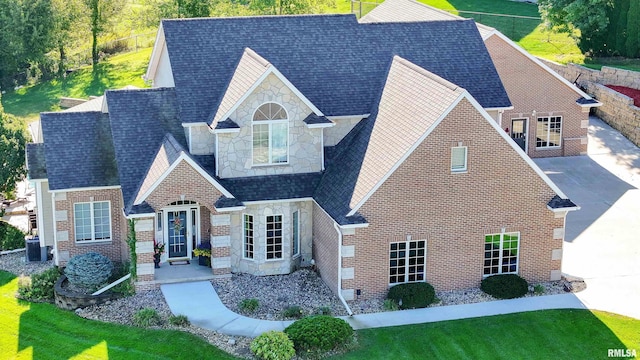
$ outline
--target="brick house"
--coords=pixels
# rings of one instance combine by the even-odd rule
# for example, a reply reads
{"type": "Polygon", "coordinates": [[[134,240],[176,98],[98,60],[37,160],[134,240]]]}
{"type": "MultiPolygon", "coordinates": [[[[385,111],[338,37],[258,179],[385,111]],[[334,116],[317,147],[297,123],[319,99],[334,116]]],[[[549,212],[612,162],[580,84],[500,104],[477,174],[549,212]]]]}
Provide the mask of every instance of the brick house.
{"type": "MultiPolygon", "coordinates": [[[[538,59],[530,54],[499,31],[485,25],[477,24],[478,29],[510,99],[514,107],[500,112],[497,122],[531,158],[583,155],[587,152],[588,115],[591,108],[603,105],[558,74],[538,59]]],[[[360,19],[362,23],[433,21],[448,21],[462,18],[442,10],[431,7],[413,0],[386,0],[360,19]]]]}
{"type": "Polygon", "coordinates": [[[441,290],[475,287],[485,275],[515,272],[534,282],[560,278],[565,215],[577,208],[497,125],[498,113],[512,106],[473,20],[410,23],[360,24],[352,15],[323,15],[175,20],[164,20],[161,25],[146,76],[153,88],[107,91],[100,106],[83,112],[41,113],[42,142],[27,145],[29,175],[36,184],[41,244],[53,247],[56,264],[63,265],[75,254],[96,250],[116,260],[127,260],[127,220],[135,220],[138,290],[158,287],[153,262],[153,239],[168,247],[161,261],[192,259],[194,247],[203,242],[212,243],[212,275],[225,277],[236,271],[258,275],[286,274],[302,266],[315,266],[328,286],[342,299],[382,297],[391,284],[426,280],[441,290]]]}

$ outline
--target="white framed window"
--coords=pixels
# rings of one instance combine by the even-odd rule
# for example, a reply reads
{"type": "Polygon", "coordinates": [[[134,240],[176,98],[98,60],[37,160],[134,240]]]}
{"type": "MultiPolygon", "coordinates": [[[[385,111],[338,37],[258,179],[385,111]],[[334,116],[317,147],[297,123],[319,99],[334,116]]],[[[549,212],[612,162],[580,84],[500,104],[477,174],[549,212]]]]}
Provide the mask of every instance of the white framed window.
{"type": "Polygon", "coordinates": [[[74,204],[74,218],[75,242],[88,242],[111,241],[111,226],[110,201],[102,201],[100,202],[87,202],[74,204]]]}
{"type": "Polygon", "coordinates": [[[243,214],[243,258],[250,259],[254,259],[254,228],[253,215],[243,214]]]}
{"type": "Polygon", "coordinates": [[[265,238],[266,242],[266,259],[271,260],[282,259],[283,255],[282,246],[282,215],[272,215],[270,216],[266,216],[266,234],[265,238]]]}
{"type": "Polygon", "coordinates": [[[451,172],[457,173],[458,172],[467,172],[467,153],[468,149],[467,146],[455,146],[451,148],[451,172]]]}
{"type": "Polygon", "coordinates": [[[288,116],[285,109],[281,105],[274,103],[266,103],[257,108],[253,116],[252,131],[252,159],[254,165],[261,165],[284,164],[288,163],[288,126],[288,116]]]}
{"type": "Polygon", "coordinates": [[[537,117],[536,138],[536,148],[556,148],[561,146],[562,118],[561,116],[549,116],[545,117],[537,117]]]}
{"type": "Polygon", "coordinates": [[[426,259],[426,240],[415,240],[417,241],[398,242],[390,243],[389,274],[389,285],[411,282],[418,282],[425,281],[426,259]]]}
{"type": "Polygon", "coordinates": [[[488,276],[498,274],[517,274],[519,265],[519,248],[520,232],[514,232],[506,233],[502,233],[485,235],[483,276],[488,276]]]}
{"type": "Polygon", "coordinates": [[[298,210],[292,213],[292,256],[294,257],[300,255],[300,236],[299,215],[300,211],[298,210]]]}

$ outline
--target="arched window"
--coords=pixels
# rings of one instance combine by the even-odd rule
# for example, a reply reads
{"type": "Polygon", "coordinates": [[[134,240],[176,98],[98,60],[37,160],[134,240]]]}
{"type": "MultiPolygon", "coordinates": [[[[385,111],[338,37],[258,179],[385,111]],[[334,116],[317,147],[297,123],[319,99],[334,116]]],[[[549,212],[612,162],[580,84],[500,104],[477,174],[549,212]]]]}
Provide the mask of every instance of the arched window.
{"type": "Polygon", "coordinates": [[[252,127],[253,135],[253,164],[257,165],[270,164],[279,164],[288,162],[288,116],[285,109],[277,103],[266,103],[257,108],[253,116],[253,123],[252,127]]]}

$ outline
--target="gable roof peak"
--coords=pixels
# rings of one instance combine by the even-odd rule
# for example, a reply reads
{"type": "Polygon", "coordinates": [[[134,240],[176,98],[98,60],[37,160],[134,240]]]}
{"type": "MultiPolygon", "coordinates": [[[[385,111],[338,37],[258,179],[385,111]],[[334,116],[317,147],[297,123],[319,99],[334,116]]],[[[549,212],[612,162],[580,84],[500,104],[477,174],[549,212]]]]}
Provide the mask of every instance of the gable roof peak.
{"type": "MultiPolygon", "coordinates": [[[[270,62],[261,56],[256,52],[247,46],[244,50],[243,57],[245,55],[249,56],[260,64],[266,68],[267,68],[272,65],[271,64],[270,62]]],[[[239,61],[242,62],[242,59],[239,61]]]]}
{"type": "Polygon", "coordinates": [[[416,72],[444,86],[452,91],[456,91],[459,89],[464,90],[464,89],[453,83],[413,63],[408,60],[401,57],[395,54],[392,61],[392,68],[395,64],[398,66],[403,66],[416,72]]]}

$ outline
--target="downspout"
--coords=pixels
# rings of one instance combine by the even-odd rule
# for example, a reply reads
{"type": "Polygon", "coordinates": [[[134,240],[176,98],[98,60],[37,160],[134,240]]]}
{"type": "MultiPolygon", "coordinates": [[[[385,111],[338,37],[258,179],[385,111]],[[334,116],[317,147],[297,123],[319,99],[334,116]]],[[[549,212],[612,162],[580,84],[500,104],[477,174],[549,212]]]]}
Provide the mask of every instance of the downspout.
{"type": "Polygon", "coordinates": [[[334,227],[338,234],[338,293],[338,297],[346,309],[349,316],[353,316],[353,313],[342,295],[342,255],[342,242],[343,236],[336,222],[333,223],[334,227]]]}

